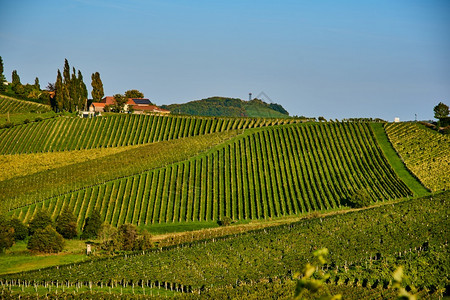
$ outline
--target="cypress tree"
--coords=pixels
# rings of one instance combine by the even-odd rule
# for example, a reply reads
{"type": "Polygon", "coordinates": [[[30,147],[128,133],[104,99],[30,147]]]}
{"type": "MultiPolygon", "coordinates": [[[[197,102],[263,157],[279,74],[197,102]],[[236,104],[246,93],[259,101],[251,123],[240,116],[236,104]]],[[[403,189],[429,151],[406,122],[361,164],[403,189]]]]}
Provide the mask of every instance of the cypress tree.
{"type": "Polygon", "coordinates": [[[97,237],[100,231],[103,221],[102,223],[100,212],[99,214],[98,210],[94,210],[88,218],[86,219],[85,223],[81,237],[83,239],[93,238],[97,237]]]}
{"type": "Polygon", "coordinates": [[[37,90],[40,90],[40,85],[38,77],[37,78],[36,76],[34,85],[37,90]]]}
{"type": "Polygon", "coordinates": [[[5,89],[5,84],[4,86],[5,79],[3,74],[4,70],[3,61],[1,55],[0,58],[0,91],[4,91],[5,89]]]}
{"type": "Polygon", "coordinates": [[[60,111],[64,109],[64,87],[60,70],[58,69],[56,82],[55,83],[55,91],[56,107],[58,111],[60,111]]]}
{"type": "Polygon", "coordinates": [[[79,108],[83,107],[84,108],[85,108],[88,95],[87,87],[86,86],[83,80],[83,77],[80,70],[78,70],[78,81],[80,90],[79,95],[80,93],[80,97],[79,108]]]}
{"type": "Polygon", "coordinates": [[[76,76],[76,72],[74,66],[72,76],[70,81],[69,90],[71,102],[70,105],[71,111],[78,110],[79,94],[79,87],[78,80],[76,76]]]}
{"type": "Polygon", "coordinates": [[[97,73],[93,73],[91,77],[92,81],[91,83],[92,87],[92,91],[91,94],[94,102],[100,102],[100,101],[104,96],[103,84],[101,80],[99,72],[95,72],[97,73]]]}

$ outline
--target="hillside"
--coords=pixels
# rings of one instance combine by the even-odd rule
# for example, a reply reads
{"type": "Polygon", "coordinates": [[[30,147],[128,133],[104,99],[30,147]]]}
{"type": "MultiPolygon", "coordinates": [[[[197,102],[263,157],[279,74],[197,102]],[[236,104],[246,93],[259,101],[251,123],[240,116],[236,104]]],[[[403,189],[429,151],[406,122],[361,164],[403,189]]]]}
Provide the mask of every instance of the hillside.
{"type": "Polygon", "coordinates": [[[183,114],[197,116],[205,116],[250,117],[277,118],[285,118],[289,116],[289,114],[281,105],[273,103],[269,104],[257,99],[249,101],[234,98],[214,97],[193,101],[182,104],[163,105],[162,108],[170,110],[173,114],[183,114]]]}
{"type": "MultiPolygon", "coordinates": [[[[66,288],[71,291],[75,282],[84,282],[83,286],[94,285],[106,295],[110,284],[124,287],[133,285],[133,291],[140,294],[154,286],[181,291],[195,291],[194,294],[177,294],[183,299],[211,298],[218,299],[228,295],[243,299],[250,294],[256,299],[291,298],[294,290],[293,275],[312,259],[311,251],[324,247],[329,248],[328,264],[323,268],[331,275],[327,281],[332,291],[346,294],[349,299],[359,299],[363,296],[374,299],[381,299],[387,295],[394,296],[391,275],[397,265],[403,265],[410,285],[420,289],[422,297],[436,298],[443,293],[447,284],[450,267],[447,241],[450,225],[446,214],[450,208],[447,193],[344,214],[306,220],[291,224],[215,239],[206,238],[199,242],[188,242],[181,246],[157,249],[148,252],[97,260],[88,263],[74,264],[41,270],[2,276],[3,280],[20,280],[43,282],[57,281],[69,283],[66,288]]],[[[31,286],[27,290],[34,293],[31,286]]]]}
{"type": "Polygon", "coordinates": [[[427,187],[433,191],[447,190],[450,189],[450,137],[436,132],[416,123],[392,123],[386,125],[386,131],[393,146],[413,174],[427,187]]]}
{"type": "MultiPolygon", "coordinates": [[[[84,220],[95,207],[99,210],[105,222],[117,226],[124,223],[130,223],[142,226],[158,223],[201,221],[217,221],[227,216],[234,220],[265,219],[315,211],[320,211],[344,207],[347,199],[359,189],[367,190],[373,202],[410,196],[414,193],[404,184],[387,162],[367,124],[353,123],[305,123],[248,130],[244,133],[211,149],[206,153],[178,163],[146,172],[96,185],[15,210],[12,214],[25,221],[29,221],[37,209],[46,208],[55,216],[63,205],[68,204],[78,217],[78,227],[82,226],[84,220]]],[[[4,182],[3,195],[10,195],[14,186],[26,192],[32,184],[20,177],[16,181],[4,182]]],[[[45,182],[37,181],[36,187],[39,191],[46,186],[45,182]]],[[[33,201],[29,194],[24,194],[25,199],[33,201]]]]}
{"type": "Polygon", "coordinates": [[[26,124],[10,128],[0,129],[0,154],[12,154],[75,150],[136,145],[219,132],[235,129],[243,129],[301,122],[301,120],[290,118],[268,119],[239,118],[192,117],[180,116],[138,115],[119,114],[110,116],[84,119],[64,117],[46,120],[39,122],[26,124]]]}

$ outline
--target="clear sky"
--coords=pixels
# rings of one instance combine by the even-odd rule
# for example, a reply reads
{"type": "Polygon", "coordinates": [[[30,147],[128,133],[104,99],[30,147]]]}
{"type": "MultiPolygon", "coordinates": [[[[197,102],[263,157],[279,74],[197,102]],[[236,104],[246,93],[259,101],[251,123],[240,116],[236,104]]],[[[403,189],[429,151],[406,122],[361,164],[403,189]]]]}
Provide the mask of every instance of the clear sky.
{"type": "Polygon", "coordinates": [[[419,119],[433,119],[433,106],[440,102],[450,105],[450,0],[377,0],[331,1],[282,0],[278,1],[258,0],[185,0],[42,0],[0,1],[0,54],[3,58],[7,80],[11,81],[11,71],[16,69],[23,83],[33,83],[36,76],[40,79],[41,87],[55,81],[58,68],[62,70],[65,58],[77,69],[81,70],[89,90],[92,72],[100,72],[106,95],[124,92],[129,89],[138,89],[159,105],[185,102],[213,96],[221,96],[247,99],[250,91],[255,96],[263,91],[275,102],[282,104],[291,114],[339,119],[350,117],[379,117],[389,120],[399,116],[403,120],[412,120],[417,113],[419,119]]]}

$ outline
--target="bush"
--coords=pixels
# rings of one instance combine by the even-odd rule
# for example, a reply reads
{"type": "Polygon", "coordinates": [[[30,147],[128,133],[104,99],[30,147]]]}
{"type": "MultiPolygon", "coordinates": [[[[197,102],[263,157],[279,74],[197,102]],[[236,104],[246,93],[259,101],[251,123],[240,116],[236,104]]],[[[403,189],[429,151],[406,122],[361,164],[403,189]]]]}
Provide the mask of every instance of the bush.
{"type": "Polygon", "coordinates": [[[41,117],[36,117],[35,120],[35,122],[39,122],[43,120],[43,118],[41,117]]]}
{"type": "Polygon", "coordinates": [[[30,123],[30,120],[28,118],[24,120],[23,123],[26,124],[30,123]]]}
{"type": "Polygon", "coordinates": [[[16,218],[14,218],[10,220],[9,223],[12,228],[14,228],[14,237],[15,241],[22,240],[24,240],[28,235],[28,230],[26,226],[18,219],[16,218]]]}
{"type": "Polygon", "coordinates": [[[27,247],[29,250],[47,253],[56,253],[62,251],[65,242],[63,237],[49,224],[45,229],[37,229],[32,237],[29,239],[27,247]]]}
{"type": "Polygon", "coordinates": [[[52,221],[50,216],[47,212],[43,210],[39,210],[35,215],[28,225],[29,235],[33,235],[37,229],[44,229],[49,225],[53,226],[53,221],[52,221]]]}
{"type": "Polygon", "coordinates": [[[350,197],[350,198],[348,201],[351,207],[358,208],[369,206],[371,202],[371,198],[369,194],[366,189],[362,189],[357,191],[350,197]]]}
{"type": "Polygon", "coordinates": [[[136,226],[135,226],[131,224],[122,224],[118,229],[118,235],[119,243],[117,243],[121,245],[121,250],[125,250],[127,251],[134,250],[136,240],[138,235],[137,232],[136,226]]]}
{"type": "Polygon", "coordinates": [[[232,219],[230,217],[226,216],[225,216],[218,222],[220,226],[227,226],[231,225],[232,221],[232,219]]]}

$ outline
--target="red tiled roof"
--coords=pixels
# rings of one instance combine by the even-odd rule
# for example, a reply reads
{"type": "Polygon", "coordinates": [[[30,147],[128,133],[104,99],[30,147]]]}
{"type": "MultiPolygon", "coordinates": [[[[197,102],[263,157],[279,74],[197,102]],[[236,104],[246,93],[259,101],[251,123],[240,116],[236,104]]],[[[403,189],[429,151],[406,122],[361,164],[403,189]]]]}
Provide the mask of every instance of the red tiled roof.
{"type": "Polygon", "coordinates": [[[91,105],[94,105],[96,107],[104,107],[104,106],[109,104],[105,103],[96,103],[92,102],[91,105]]]}

